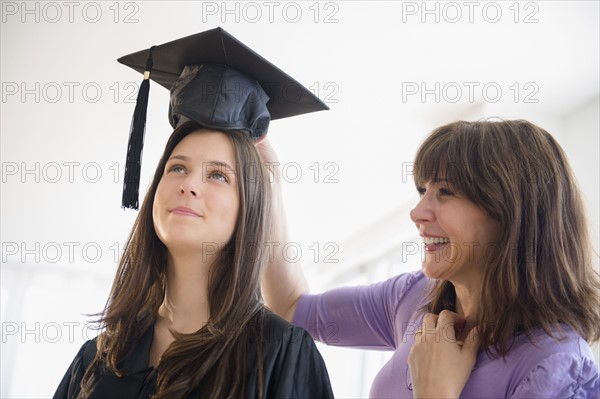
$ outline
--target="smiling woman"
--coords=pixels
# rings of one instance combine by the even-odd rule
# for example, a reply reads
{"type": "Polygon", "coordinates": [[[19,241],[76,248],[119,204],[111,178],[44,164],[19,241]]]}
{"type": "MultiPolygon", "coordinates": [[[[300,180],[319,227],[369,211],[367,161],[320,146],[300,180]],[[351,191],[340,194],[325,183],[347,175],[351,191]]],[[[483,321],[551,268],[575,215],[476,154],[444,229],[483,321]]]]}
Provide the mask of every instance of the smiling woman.
{"type": "MultiPolygon", "coordinates": [[[[222,248],[230,239],[234,229],[239,207],[239,194],[237,189],[236,156],[232,142],[234,135],[204,129],[195,131],[182,139],[173,150],[173,154],[166,163],[164,173],[157,188],[153,211],[155,229],[162,242],[169,248],[185,243],[189,251],[196,245],[198,251],[204,251],[211,242],[222,248]]],[[[241,164],[252,162],[244,159],[241,164]]]]}
{"type": "MultiPolygon", "coordinates": [[[[115,277],[107,304],[97,321],[103,333],[84,344],[68,369],[55,394],[55,399],[114,398],[201,398],[333,397],[327,371],[313,340],[307,332],[290,324],[267,309],[262,302],[260,281],[268,252],[263,250],[270,233],[271,182],[269,173],[263,164],[255,139],[265,135],[270,119],[268,97],[255,79],[227,65],[202,64],[177,66],[184,71],[173,86],[170,116],[174,131],[168,141],[129,237],[115,277]],[[201,88],[216,88],[208,100],[201,88]]],[[[166,44],[149,51],[166,63],[170,60],[168,49],[172,47],[190,52],[183,55],[198,60],[197,48],[206,47],[206,41],[218,46],[233,39],[219,29],[166,44]]],[[[134,130],[142,124],[137,118],[146,111],[136,107],[128,154],[132,178],[140,169],[135,159],[141,155],[140,132],[134,130]]],[[[137,205],[137,181],[126,181],[126,205],[137,205]]],[[[291,106],[286,116],[301,112],[291,106]]],[[[146,64],[149,69],[153,63],[151,54],[146,64]]]]}
{"type": "Polygon", "coordinates": [[[231,131],[221,132],[201,128],[197,123],[189,121],[177,128],[169,140],[142,205],[114,282],[107,307],[99,320],[106,329],[97,339],[86,342],[76,357],[55,394],[55,398],[147,397],[154,394],[158,398],[187,397],[288,397],[299,392],[307,396],[330,396],[331,392],[324,364],[312,340],[305,331],[290,325],[267,310],[260,302],[260,275],[268,253],[256,244],[267,241],[269,221],[269,176],[265,168],[252,168],[259,173],[248,174],[246,165],[262,165],[254,144],[244,132],[231,131]],[[314,378],[307,382],[295,377],[309,372],[314,378]]]}
{"type": "Polygon", "coordinates": [[[491,398],[561,398],[566,397],[597,398],[600,393],[600,377],[589,344],[600,340],[600,281],[592,263],[592,253],[580,194],[563,151],[548,132],[524,120],[509,121],[456,122],[440,127],[430,134],[418,150],[415,160],[414,182],[421,197],[410,215],[423,240],[425,254],[420,272],[403,274],[369,286],[346,287],[308,296],[301,269],[282,258],[271,263],[263,289],[268,304],[281,315],[301,326],[310,327],[315,339],[341,346],[378,348],[395,352],[375,378],[369,395],[376,398],[455,398],[462,397],[491,398]],[[328,335],[327,323],[335,325],[335,342],[328,335]]]}
{"type": "Polygon", "coordinates": [[[416,225],[423,240],[425,257],[422,264],[423,272],[430,278],[447,280],[457,278],[476,281],[480,280],[482,271],[479,266],[484,262],[484,252],[496,243],[500,233],[500,223],[490,217],[479,207],[454,187],[446,178],[436,183],[429,182],[418,187],[421,198],[418,204],[411,212],[411,218],[416,225]]]}

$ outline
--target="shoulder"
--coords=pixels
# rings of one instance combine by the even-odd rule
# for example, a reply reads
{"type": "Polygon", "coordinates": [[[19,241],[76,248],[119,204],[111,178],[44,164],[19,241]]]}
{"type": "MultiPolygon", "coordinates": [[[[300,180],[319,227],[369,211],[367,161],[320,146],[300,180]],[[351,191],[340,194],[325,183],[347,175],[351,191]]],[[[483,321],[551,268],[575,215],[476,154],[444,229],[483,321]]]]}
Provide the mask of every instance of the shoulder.
{"type": "Polygon", "coordinates": [[[85,370],[93,360],[96,354],[97,348],[97,337],[83,343],[75,357],[71,365],[71,369],[80,369],[85,370]]]}
{"type": "Polygon", "coordinates": [[[597,396],[600,391],[600,379],[595,361],[589,344],[572,329],[566,327],[561,330],[554,330],[555,339],[542,331],[536,331],[532,339],[522,338],[516,342],[512,357],[518,358],[520,365],[515,367],[519,371],[512,397],[518,398],[546,396],[559,397],[586,397],[592,393],[597,396]]]}
{"type": "Polygon", "coordinates": [[[262,312],[262,316],[258,318],[261,328],[258,329],[263,350],[265,355],[274,357],[289,356],[294,353],[302,352],[311,353],[313,352],[318,353],[314,340],[306,330],[293,324],[278,316],[265,307],[262,312]]]}
{"type": "Polygon", "coordinates": [[[556,328],[552,329],[553,337],[540,328],[535,329],[531,337],[524,335],[517,336],[514,341],[508,356],[515,356],[528,363],[534,363],[556,354],[567,353],[577,357],[593,359],[593,354],[589,345],[578,333],[568,326],[561,326],[561,328],[556,328]]]}
{"type": "Polygon", "coordinates": [[[413,318],[415,310],[424,305],[424,301],[434,282],[424,275],[422,271],[415,271],[401,274],[380,283],[382,288],[386,292],[386,297],[393,301],[393,310],[395,315],[405,321],[413,318]]]}
{"type": "Polygon", "coordinates": [[[55,399],[75,398],[79,395],[81,381],[86,370],[96,355],[96,338],[86,341],[81,347],[65,373],[53,397],[55,399]]]}
{"type": "Polygon", "coordinates": [[[96,354],[97,350],[97,337],[92,339],[85,342],[81,347],[80,352],[82,360],[86,366],[93,360],[96,354]]]}
{"type": "Polygon", "coordinates": [[[275,341],[286,342],[291,340],[304,339],[309,339],[312,343],[312,339],[306,330],[291,323],[280,317],[265,307],[263,310],[263,316],[261,322],[262,324],[263,336],[266,340],[271,342],[275,341]]]}
{"type": "Polygon", "coordinates": [[[391,278],[383,282],[393,286],[398,292],[398,294],[403,295],[413,291],[420,292],[430,284],[432,280],[431,280],[424,275],[422,271],[417,271],[404,273],[391,278]]]}
{"type": "Polygon", "coordinates": [[[71,368],[71,372],[82,377],[88,367],[93,361],[96,355],[97,349],[97,337],[87,341],[82,345],[73,362],[71,368]]]}
{"type": "Polygon", "coordinates": [[[262,355],[267,397],[306,397],[333,398],[328,374],[323,360],[313,340],[307,331],[288,322],[265,308],[262,317],[263,328],[262,343],[262,355]]]}

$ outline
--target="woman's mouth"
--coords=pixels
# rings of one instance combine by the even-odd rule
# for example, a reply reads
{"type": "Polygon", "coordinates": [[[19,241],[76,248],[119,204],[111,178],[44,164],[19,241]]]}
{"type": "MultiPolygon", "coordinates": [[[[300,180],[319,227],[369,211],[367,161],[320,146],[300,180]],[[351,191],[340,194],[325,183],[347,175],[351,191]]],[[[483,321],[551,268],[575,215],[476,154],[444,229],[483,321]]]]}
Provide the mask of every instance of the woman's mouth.
{"type": "Polygon", "coordinates": [[[449,238],[443,237],[427,237],[423,236],[422,238],[423,240],[424,248],[426,252],[431,252],[439,250],[442,247],[446,245],[450,242],[449,238]]]}

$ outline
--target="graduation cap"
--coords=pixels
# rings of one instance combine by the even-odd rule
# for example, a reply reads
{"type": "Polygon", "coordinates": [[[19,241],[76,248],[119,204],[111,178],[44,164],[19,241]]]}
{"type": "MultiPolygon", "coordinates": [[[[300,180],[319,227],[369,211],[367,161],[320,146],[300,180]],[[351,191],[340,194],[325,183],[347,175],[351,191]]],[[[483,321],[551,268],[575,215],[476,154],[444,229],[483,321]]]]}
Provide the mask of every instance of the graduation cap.
{"type": "Polygon", "coordinates": [[[131,126],[125,172],[122,207],[138,209],[138,195],[142,153],[150,79],[171,91],[169,111],[169,120],[173,128],[187,120],[192,120],[208,128],[225,131],[238,130],[247,132],[251,138],[258,138],[267,133],[270,120],[278,119],[328,109],[326,105],[301,84],[221,28],[216,28],[121,57],[118,61],[145,75],[140,88],[131,126]]]}

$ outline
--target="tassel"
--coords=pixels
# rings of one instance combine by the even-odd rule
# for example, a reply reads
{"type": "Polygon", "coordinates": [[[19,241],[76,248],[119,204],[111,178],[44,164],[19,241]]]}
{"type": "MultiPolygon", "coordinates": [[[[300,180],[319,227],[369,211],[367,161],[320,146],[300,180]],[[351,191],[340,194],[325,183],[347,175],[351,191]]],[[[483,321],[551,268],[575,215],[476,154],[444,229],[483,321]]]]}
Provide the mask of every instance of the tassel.
{"type": "Polygon", "coordinates": [[[122,208],[139,209],[139,189],[141,170],[141,159],[143,147],[146,121],[150,82],[149,78],[153,63],[152,55],[155,45],[150,50],[144,74],[144,79],[140,87],[137,98],[134,113],[131,124],[125,168],[122,202],[122,208]]]}

